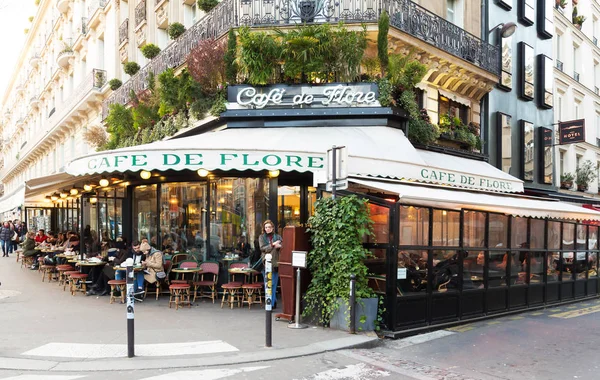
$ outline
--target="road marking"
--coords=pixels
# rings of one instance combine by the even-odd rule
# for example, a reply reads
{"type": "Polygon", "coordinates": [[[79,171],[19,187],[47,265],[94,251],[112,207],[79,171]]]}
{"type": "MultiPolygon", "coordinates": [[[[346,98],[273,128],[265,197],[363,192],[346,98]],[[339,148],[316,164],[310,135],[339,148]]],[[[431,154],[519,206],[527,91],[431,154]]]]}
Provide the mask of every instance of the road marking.
{"type": "MultiPolygon", "coordinates": [[[[127,357],[127,345],[123,344],[91,344],[69,343],[49,343],[29,351],[22,353],[22,355],[51,357],[80,358],[96,358],[127,357]]],[[[136,356],[172,356],[204,354],[228,352],[238,351],[237,348],[225,342],[219,340],[215,341],[172,343],[144,344],[138,344],[134,347],[136,356]]]]}
{"type": "Polygon", "coordinates": [[[500,324],[503,322],[499,321],[491,321],[486,323],[489,325],[495,325],[500,324]]]}
{"type": "Polygon", "coordinates": [[[567,319],[576,317],[593,313],[598,312],[600,311],[600,305],[596,305],[598,306],[594,306],[581,309],[577,310],[573,310],[557,314],[554,314],[550,315],[550,317],[567,319]]]}
{"type": "Polygon", "coordinates": [[[542,312],[533,312],[535,313],[530,313],[530,315],[535,316],[544,315],[544,313],[542,312]]]}
{"type": "Polygon", "coordinates": [[[455,334],[454,332],[443,330],[440,330],[418,335],[409,337],[395,341],[393,344],[395,348],[403,348],[418,344],[424,343],[432,340],[441,338],[455,334]]]}
{"type": "Polygon", "coordinates": [[[363,363],[360,363],[352,365],[348,365],[343,368],[336,368],[317,373],[307,378],[303,378],[303,380],[351,380],[372,379],[380,377],[386,377],[391,376],[389,372],[376,369],[363,363]]]}
{"type": "Polygon", "coordinates": [[[472,330],[476,327],[468,323],[468,325],[458,326],[446,329],[446,330],[456,332],[464,332],[472,330]]]}
{"type": "Polygon", "coordinates": [[[21,292],[20,291],[12,290],[0,290],[0,299],[15,297],[21,294],[21,292]]]}
{"type": "Polygon", "coordinates": [[[27,374],[29,375],[22,375],[5,378],[2,378],[2,380],[72,380],[84,377],[85,376],[81,376],[75,375],[76,376],[58,375],[31,375],[27,374]]]}
{"type": "Polygon", "coordinates": [[[247,367],[235,369],[210,369],[194,371],[179,371],[161,375],[144,378],[140,380],[193,380],[197,379],[208,380],[214,380],[223,378],[245,372],[250,372],[269,368],[269,366],[262,366],[258,367],[247,367]]]}
{"type": "Polygon", "coordinates": [[[520,320],[526,318],[522,316],[513,316],[515,317],[511,317],[508,319],[513,320],[520,320]]]}

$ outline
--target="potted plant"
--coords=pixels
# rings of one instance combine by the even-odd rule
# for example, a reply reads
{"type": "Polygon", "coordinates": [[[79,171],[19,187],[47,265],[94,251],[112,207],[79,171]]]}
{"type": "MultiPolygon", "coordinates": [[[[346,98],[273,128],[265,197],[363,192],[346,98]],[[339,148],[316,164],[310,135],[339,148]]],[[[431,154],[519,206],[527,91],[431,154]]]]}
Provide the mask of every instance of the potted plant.
{"type": "Polygon", "coordinates": [[[574,178],[574,174],[572,173],[567,172],[560,175],[560,188],[569,190],[572,187],[574,178]]]}
{"type": "Polygon", "coordinates": [[[594,180],[597,176],[597,168],[589,159],[581,165],[576,169],[576,177],[575,182],[577,185],[577,191],[587,191],[589,183],[594,180]]]}
{"type": "Polygon", "coordinates": [[[362,308],[364,312],[356,313],[357,329],[368,330],[374,328],[378,310],[378,298],[368,284],[368,269],[364,261],[370,256],[370,251],[363,247],[363,237],[372,234],[373,223],[370,218],[368,201],[354,195],[336,198],[321,198],[315,204],[315,213],[309,220],[312,249],[307,259],[312,278],[304,299],[306,303],[304,315],[325,326],[344,329],[348,328],[349,287],[351,274],[356,275],[356,292],[357,306],[355,310],[362,308]]]}

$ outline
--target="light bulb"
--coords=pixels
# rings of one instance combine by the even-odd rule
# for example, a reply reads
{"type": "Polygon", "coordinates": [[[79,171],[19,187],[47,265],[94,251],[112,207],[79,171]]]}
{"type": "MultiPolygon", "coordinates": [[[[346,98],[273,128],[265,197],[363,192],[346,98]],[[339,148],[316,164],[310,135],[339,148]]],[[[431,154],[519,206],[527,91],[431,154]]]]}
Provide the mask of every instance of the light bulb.
{"type": "Polygon", "coordinates": [[[269,176],[273,178],[278,177],[280,173],[280,171],[278,170],[270,170],[269,172],[269,176]]]}
{"type": "Polygon", "coordinates": [[[102,187],[106,187],[110,184],[109,183],[108,179],[104,178],[101,178],[99,182],[99,185],[102,187]]]}
{"type": "Polygon", "coordinates": [[[140,173],[140,177],[145,180],[149,179],[151,177],[152,173],[150,171],[142,170],[140,173]]]}
{"type": "Polygon", "coordinates": [[[208,176],[209,172],[208,170],[204,169],[199,169],[197,172],[197,173],[200,177],[204,177],[208,176]]]}

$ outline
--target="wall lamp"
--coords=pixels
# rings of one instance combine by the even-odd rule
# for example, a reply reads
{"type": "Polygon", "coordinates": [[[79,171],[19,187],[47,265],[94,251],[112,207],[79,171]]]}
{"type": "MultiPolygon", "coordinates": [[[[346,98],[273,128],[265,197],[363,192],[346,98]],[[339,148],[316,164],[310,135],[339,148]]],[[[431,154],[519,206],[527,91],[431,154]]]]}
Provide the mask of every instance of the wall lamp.
{"type": "Polygon", "coordinates": [[[506,23],[501,23],[490,29],[489,32],[490,33],[499,28],[500,28],[500,34],[502,38],[506,38],[512,36],[515,32],[517,28],[516,24],[512,22],[508,22],[506,23]]]}
{"type": "Polygon", "coordinates": [[[54,193],[50,196],[52,201],[57,201],[59,199],[60,195],[58,193],[54,193]]]}
{"type": "Polygon", "coordinates": [[[83,187],[83,189],[87,192],[91,191],[93,188],[94,187],[90,184],[85,184],[83,187]]]}
{"type": "Polygon", "coordinates": [[[72,187],[69,192],[70,192],[71,195],[76,195],[80,192],[79,191],[76,187],[72,187]]]}
{"type": "Polygon", "coordinates": [[[208,176],[210,172],[208,170],[204,169],[199,169],[197,172],[197,173],[200,177],[204,177],[208,176]]]}
{"type": "Polygon", "coordinates": [[[140,173],[140,177],[145,180],[149,179],[151,177],[152,173],[150,171],[142,170],[140,173]]]}
{"type": "Polygon", "coordinates": [[[103,177],[99,180],[99,185],[102,187],[107,187],[109,184],[109,182],[107,178],[103,177]]]}
{"type": "Polygon", "coordinates": [[[280,172],[279,170],[270,170],[269,173],[269,175],[271,178],[275,178],[279,176],[280,172]]]}

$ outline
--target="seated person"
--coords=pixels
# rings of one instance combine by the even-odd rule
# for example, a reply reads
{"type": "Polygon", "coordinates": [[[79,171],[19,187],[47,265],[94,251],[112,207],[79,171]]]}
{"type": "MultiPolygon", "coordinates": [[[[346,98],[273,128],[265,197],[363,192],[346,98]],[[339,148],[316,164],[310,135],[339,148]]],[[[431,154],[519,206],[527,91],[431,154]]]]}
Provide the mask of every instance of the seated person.
{"type": "Polygon", "coordinates": [[[25,240],[22,247],[23,249],[23,257],[33,257],[34,262],[31,269],[37,269],[37,258],[39,254],[39,250],[35,250],[35,234],[32,230],[31,232],[27,232],[25,240]]]}
{"type": "MultiPolygon", "coordinates": [[[[133,241],[131,247],[127,252],[125,259],[123,262],[129,258],[132,258],[134,266],[142,264],[143,258],[143,253],[140,249],[141,243],[138,241],[133,241]]],[[[144,278],[144,273],[141,271],[135,271],[134,274],[135,279],[134,286],[134,293],[137,295],[143,294],[144,278]]],[[[126,278],[126,268],[116,270],[115,275],[115,279],[119,280],[126,278]]],[[[135,298],[139,301],[142,299],[135,298]]]]}
{"type": "Polygon", "coordinates": [[[45,233],[44,229],[39,229],[35,237],[35,242],[38,244],[42,243],[46,241],[48,237],[47,236],[45,233]]]}
{"type": "Polygon", "coordinates": [[[108,262],[102,269],[97,278],[95,282],[91,287],[90,291],[87,292],[86,295],[98,295],[103,296],[109,294],[110,288],[107,281],[116,279],[116,272],[114,267],[118,266],[126,260],[128,255],[128,250],[122,249],[118,251],[116,258],[115,256],[113,260],[108,262]]]}
{"type": "Polygon", "coordinates": [[[157,282],[156,273],[163,272],[164,274],[163,259],[163,255],[161,251],[157,250],[149,245],[148,242],[140,243],[140,251],[146,255],[146,260],[142,261],[141,263],[144,270],[144,278],[148,283],[153,284],[157,282]]]}
{"type": "Polygon", "coordinates": [[[47,237],[46,242],[47,243],[51,245],[54,245],[56,242],[56,238],[53,232],[51,232],[51,231],[47,233],[47,237]]]}

